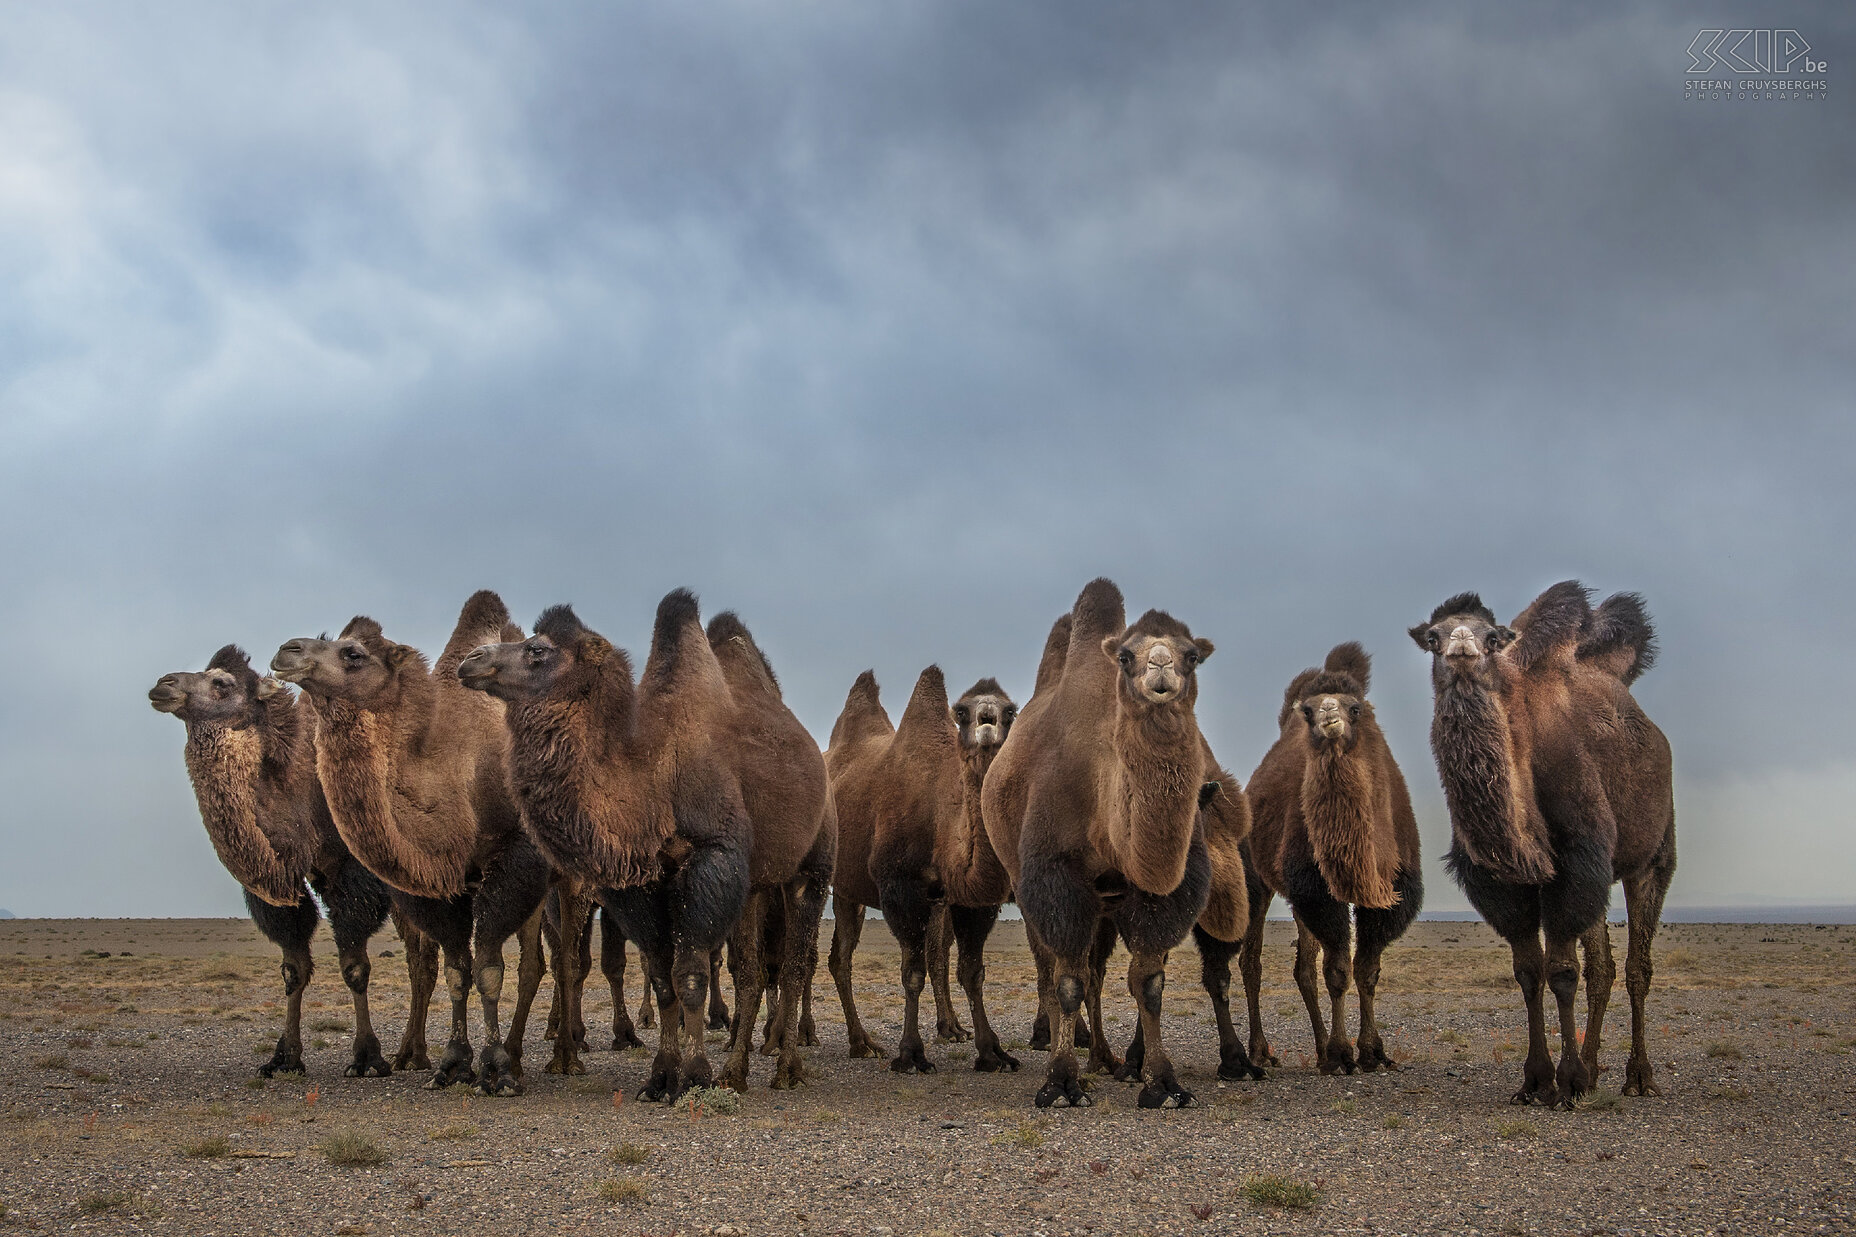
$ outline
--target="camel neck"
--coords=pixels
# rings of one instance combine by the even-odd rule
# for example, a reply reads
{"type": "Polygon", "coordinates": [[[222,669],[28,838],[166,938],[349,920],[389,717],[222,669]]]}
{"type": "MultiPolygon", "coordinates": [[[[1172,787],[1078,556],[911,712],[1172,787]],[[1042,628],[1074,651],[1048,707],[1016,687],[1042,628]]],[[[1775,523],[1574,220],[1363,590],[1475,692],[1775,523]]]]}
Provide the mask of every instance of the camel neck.
{"type": "Polygon", "coordinates": [[[1131,715],[1124,706],[1115,723],[1114,801],[1119,807],[1115,844],[1125,877],[1144,891],[1161,895],[1172,892],[1184,877],[1198,806],[1198,793],[1205,776],[1204,746],[1191,710],[1175,707],[1131,715]]]}
{"type": "Polygon", "coordinates": [[[1544,824],[1531,806],[1531,786],[1517,766],[1507,709],[1498,695],[1477,683],[1459,679],[1436,689],[1431,742],[1456,838],[1473,862],[1516,884],[1539,884],[1551,878],[1555,869],[1546,841],[1544,824]]]}
{"type": "Polygon", "coordinates": [[[282,906],[294,906],[300,899],[312,849],[296,836],[298,823],[293,816],[287,764],[280,767],[271,761],[262,727],[188,726],[185,759],[204,826],[221,862],[244,887],[267,902],[282,906]]]}
{"type": "Polygon", "coordinates": [[[1379,836],[1378,788],[1366,735],[1361,735],[1350,752],[1328,744],[1313,747],[1305,764],[1301,796],[1304,821],[1319,868],[1333,895],[1340,901],[1383,910],[1396,904],[1399,898],[1392,882],[1396,874],[1385,861],[1393,856],[1381,852],[1392,845],[1392,838],[1379,836]]]}

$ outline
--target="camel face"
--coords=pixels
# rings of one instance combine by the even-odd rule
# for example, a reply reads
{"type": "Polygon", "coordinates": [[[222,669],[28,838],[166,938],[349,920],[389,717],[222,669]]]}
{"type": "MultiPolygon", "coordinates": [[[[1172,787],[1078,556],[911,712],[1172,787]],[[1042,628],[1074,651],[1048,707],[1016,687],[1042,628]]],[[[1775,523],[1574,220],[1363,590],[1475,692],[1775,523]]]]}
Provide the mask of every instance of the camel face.
{"type": "Polygon", "coordinates": [[[1310,746],[1316,750],[1332,748],[1341,752],[1350,752],[1358,739],[1360,723],[1370,715],[1370,706],[1356,695],[1340,690],[1323,690],[1306,695],[1297,708],[1307,729],[1310,746]]]}
{"type": "Polygon", "coordinates": [[[1121,639],[1111,637],[1103,641],[1104,652],[1117,663],[1123,690],[1135,700],[1150,706],[1166,706],[1182,700],[1189,702],[1196,697],[1196,668],[1211,654],[1211,641],[1193,639],[1189,634],[1145,633],[1137,628],[1121,639]]]}
{"type": "Polygon", "coordinates": [[[247,724],[253,720],[254,698],[246,692],[246,683],[226,669],[215,667],[199,673],[180,672],[164,675],[149,692],[150,703],[157,711],[177,715],[184,721],[196,723],[247,724]]]}
{"type": "Polygon", "coordinates": [[[533,698],[545,694],[571,662],[571,654],[557,647],[547,636],[537,635],[525,641],[482,645],[460,662],[456,675],[464,686],[507,701],[533,698]]]}
{"type": "Polygon", "coordinates": [[[1015,704],[1001,692],[983,691],[976,687],[954,705],[952,711],[962,751],[967,753],[992,754],[1004,742],[1016,717],[1017,711],[1015,704]]]}
{"type": "Polygon", "coordinates": [[[1478,606],[1477,611],[1436,614],[1429,623],[1414,626],[1409,633],[1420,648],[1432,654],[1434,683],[1441,686],[1454,681],[1466,681],[1484,685],[1492,684],[1494,676],[1493,659],[1516,638],[1514,631],[1493,621],[1493,617],[1478,606]]]}
{"type": "Polygon", "coordinates": [[[393,678],[392,652],[400,647],[380,640],[378,649],[358,638],[346,636],[333,640],[318,638],[300,638],[284,643],[269,663],[276,677],[323,697],[337,697],[358,702],[370,699],[382,691],[393,678]]]}

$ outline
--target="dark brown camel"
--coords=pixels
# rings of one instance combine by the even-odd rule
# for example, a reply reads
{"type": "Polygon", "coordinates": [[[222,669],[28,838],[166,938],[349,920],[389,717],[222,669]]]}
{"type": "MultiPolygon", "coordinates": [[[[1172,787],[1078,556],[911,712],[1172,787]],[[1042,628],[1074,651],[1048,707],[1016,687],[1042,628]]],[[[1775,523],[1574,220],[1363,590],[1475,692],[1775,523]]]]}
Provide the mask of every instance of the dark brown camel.
{"type": "Polygon", "coordinates": [[[1076,1020],[1089,984],[1092,961],[1105,960],[1102,927],[1119,933],[1130,949],[1129,988],[1139,1007],[1147,1084],[1139,1095],[1143,1108],[1190,1104],[1162,1044],[1159,1024],[1167,952],[1182,940],[1208,905],[1211,868],[1199,812],[1216,792],[1215,772],[1194,716],[1198,667],[1213,647],[1165,612],[1151,610],[1127,627],[1120,592],[1109,580],[1096,580],[1084,589],[1072,610],[1068,646],[1059,681],[1034,694],[986,778],[981,797],[988,835],[1012,877],[1029,932],[1051,957],[1058,1010],[1047,1079],[1035,1102],[1087,1105],[1074,1053],[1076,1020]]]}
{"type": "Polygon", "coordinates": [[[702,1040],[712,952],[729,934],[737,1000],[734,1038],[722,1082],[743,1089],[765,976],[759,955],[766,901],[780,899],[785,952],[780,964],[781,1050],[772,1085],[794,1086],[803,1074],[793,1010],[828,885],[837,835],[822,755],[784,703],[767,662],[735,615],[717,615],[705,637],[694,595],[677,589],[658,607],[650,656],[636,684],[627,655],[584,626],[568,606],[544,612],[531,639],[480,646],[457,669],[462,682],[507,701],[512,775],[529,827],[555,863],[596,887],[626,936],[639,945],[662,1019],[660,1047],[641,1097],[669,1100],[713,1080],[702,1040]]]}
{"type": "MultiPolygon", "coordinates": [[[[521,1093],[521,1049],[528,1013],[541,977],[540,908],[553,873],[523,829],[505,769],[507,743],[499,703],[461,689],[453,669],[474,646],[515,630],[499,597],[485,590],[470,597],[435,668],[415,649],[386,639],[372,618],[353,618],[337,640],[303,638],[285,642],[271,662],[275,674],[300,686],[316,713],[317,771],[339,835],[359,861],[401,894],[405,914],[443,949],[454,1018],[445,1056],[427,1086],[437,1088],[475,1079],[485,1095],[521,1093]],[[518,933],[521,949],[517,1000],[505,1041],[499,1023],[504,943],[518,933]],[[473,1070],[467,1018],[468,983],[475,979],[486,1033],[479,1074],[473,1070]]],[[[557,1039],[557,1061],[577,1055],[573,1035],[557,1039]]],[[[574,984],[556,998],[571,998],[574,984]]]]}
{"type": "Polygon", "coordinates": [[[1523,1085],[1513,1102],[1569,1105],[1593,1086],[1603,1018],[1615,970],[1605,916],[1612,881],[1624,882],[1629,924],[1626,976],[1631,1003],[1633,1043],[1622,1090],[1627,1096],[1657,1093],[1645,1040],[1645,1002],[1652,978],[1651,947],[1676,861],[1671,756],[1667,739],[1636,703],[1629,686],[1654,662],[1654,630],[1638,594],[1618,593],[1593,610],[1587,589],[1571,580],[1548,588],[1508,627],[1501,626],[1475,593],[1448,599],[1409,634],[1433,659],[1434,713],[1431,742],[1451,815],[1453,840],[1446,864],[1478,911],[1509,944],[1528,1012],[1529,1046],[1523,1085]],[[1558,1004],[1563,1053],[1556,1072],[1546,1035],[1543,988],[1550,988],[1558,1004]],[[1584,943],[1588,1012],[1582,1051],[1574,1025],[1579,942],[1584,943]]]}
{"type": "Polygon", "coordinates": [[[1322,668],[1302,671],[1288,686],[1279,715],[1280,735],[1248,782],[1254,824],[1249,846],[1261,892],[1252,902],[1241,962],[1250,1019],[1250,1060],[1277,1065],[1262,1027],[1259,997],[1264,920],[1271,899],[1279,893],[1290,903],[1298,928],[1295,976],[1309,1015],[1317,1064],[1323,1074],[1397,1068],[1385,1051],[1374,1014],[1382,951],[1416,919],[1423,897],[1418,831],[1407,788],[1367,699],[1371,660],[1359,643],[1344,643],[1330,651],[1322,668]],[[1345,1033],[1344,996],[1351,976],[1358,983],[1359,1027],[1356,1052],[1345,1033]],[[1331,1005],[1331,1026],[1324,1025],[1317,990],[1317,950],[1331,1005]]]}
{"type": "Polygon", "coordinates": [[[314,969],[310,946],[319,916],[310,888],[326,907],[356,1019],[347,1077],[386,1076],[393,1069],[428,1068],[424,1018],[436,977],[435,944],[404,921],[392,906],[387,888],[352,857],[336,831],[314,770],[315,755],[306,709],[275,680],[260,679],[239,647],[227,644],[214,655],[203,672],[165,674],[148,694],[154,709],[177,716],[186,726],[185,760],[203,822],[221,862],[241,883],[253,923],[283,951],[282,972],[286,998],[285,1025],[272,1058],[258,1069],[261,1076],[303,1072],[300,1003],[314,969]],[[384,1059],[370,1018],[368,941],[392,913],[404,942],[411,989],[411,1013],[393,1066],[384,1059]]]}
{"type": "MultiPolygon", "coordinates": [[[[932,1072],[919,1029],[919,1000],[937,953],[945,967],[946,935],[934,931],[943,915],[960,947],[959,980],[969,1000],[976,1041],[976,1070],[1015,1070],[1019,1063],[1003,1050],[983,1008],[984,944],[1011,889],[1006,872],[993,853],[980,817],[980,787],[1017,714],[1015,705],[994,679],[977,682],[950,708],[941,668],[932,665],[921,674],[898,727],[891,729],[872,672],[860,675],[837,722],[826,758],[843,835],[857,834],[869,853],[859,893],[874,885],[885,920],[900,944],[905,1009],[901,1043],[892,1070],[932,1072]]],[[[839,950],[848,935],[852,947],[863,910],[834,889],[837,924],[831,963],[848,1024],[867,1045],[850,998],[849,948],[839,950]]],[[[841,857],[838,876],[852,877],[841,857]]]]}

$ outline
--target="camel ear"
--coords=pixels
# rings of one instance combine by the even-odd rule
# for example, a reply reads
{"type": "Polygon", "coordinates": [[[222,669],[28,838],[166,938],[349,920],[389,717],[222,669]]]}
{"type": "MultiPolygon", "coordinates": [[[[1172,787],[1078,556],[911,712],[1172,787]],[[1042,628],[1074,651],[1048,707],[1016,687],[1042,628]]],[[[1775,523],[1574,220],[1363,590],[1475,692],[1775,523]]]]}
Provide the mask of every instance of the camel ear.
{"type": "Polygon", "coordinates": [[[1517,633],[1508,627],[1499,625],[1491,629],[1487,639],[1490,653],[1498,652],[1509,646],[1518,638],[1517,633]]]}
{"type": "Polygon", "coordinates": [[[1198,651],[1200,662],[1208,660],[1215,650],[1215,646],[1209,639],[1197,638],[1194,643],[1198,651]]]}
{"type": "Polygon", "coordinates": [[[1418,647],[1423,651],[1427,653],[1431,652],[1427,639],[1430,628],[1430,624],[1421,623],[1408,629],[1408,633],[1418,647]]]}
{"type": "Polygon", "coordinates": [[[1112,661],[1119,661],[1119,654],[1122,644],[1121,638],[1117,636],[1105,637],[1101,644],[1102,651],[1112,661]]]}
{"type": "Polygon", "coordinates": [[[391,644],[385,655],[385,660],[389,666],[396,668],[402,667],[417,656],[416,650],[410,646],[399,644],[391,644]]]}

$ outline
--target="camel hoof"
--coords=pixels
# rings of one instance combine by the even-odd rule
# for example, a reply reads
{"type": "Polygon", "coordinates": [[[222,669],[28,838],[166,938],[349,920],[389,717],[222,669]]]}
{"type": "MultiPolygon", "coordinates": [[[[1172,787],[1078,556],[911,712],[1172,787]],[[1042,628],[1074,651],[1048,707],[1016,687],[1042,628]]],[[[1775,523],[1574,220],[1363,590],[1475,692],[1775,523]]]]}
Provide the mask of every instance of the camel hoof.
{"type": "Polygon", "coordinates": [[[922,1046],[918,1044],[903,1048],[890,1063],[890,1068],[893,1072],[930,1074],[936,1071],[935,1065],[927,1059],[922,1046]]]}
{"type": "Polygon", "coordinates": [[[402,1048],[393,1059],[392,1068],[396,1071],[428,1070],[432,1068],[428,1053],[423,1049],[410,1049],[402,1048]]]}
{"type": "Polygon", "coordinates": [[[953,1043],[970,1042],[973,1038],[972,1032],[957,1023],[949,1025],[945,1024],[937,1027],[936,1038],[939,1043],[953,1043]]]}
{"type": "Polygon", "coordinates": [[[1227,1060],[1222,1060],[1215,1075],[1221,1080],[1230,1081],[1252,1080],[1261,1081],[1267,1077],[1264,1070],[1250,1060],[1234,1058],[1227,1060]]]}
{"type": "Polygon", "coordinates": [[[796,1089],[805,1081],[806,1073],[803,1061],[795,1054],[790,1058],[783,1058],[776,1070],[771,1086],[775,1090],[785,1090],[796,1089]]]}
{"type": "Polygon", "coordinates": [[[1036,1094],[1033,1101],[1038,1108],[1048,1108],[1059,1103],[1071,1107],[1090,1107],[1093,1102],[1077,1081],[1071,1080],[1067,1083],[1055,1081],[1047,1082],[1036,1094]]]}
{"type": "Polygon", "coordinates": [[[711,1011],[706,1028],[711,1031],[730,1031],[732,1027],[731,1017],[725,1009],[720,1011],[711,1011]]]}
{"type": "Polygon", "coordinates": [[[273,1060],[258,1068],[258,1075],[263,1078],[268,1079],[280,1074],[289,1075],[306,1076],[307,1072],[306,1067],[301,1060],[280,1062],[273,1060]]]}
{"type": "Polygon", "coordinates": [[[623,1033],[615,1033],[612,1040],[611,1051],[617,1052],[632,1048],[640,1048],[644,1047],[643,1041],[636,1035],[635,1031],[629,1029],[623,1033]]]}
{"type": "Polygon", "coordinates": [[[853,1042],[850,1046],[848,1055],[853,1059],[862,1059],[871,1058],[881,1060],[887,1059],[890,1054],[885,1047],[872,1040],[865,1040],[861,1042],[853,1042]]]}

